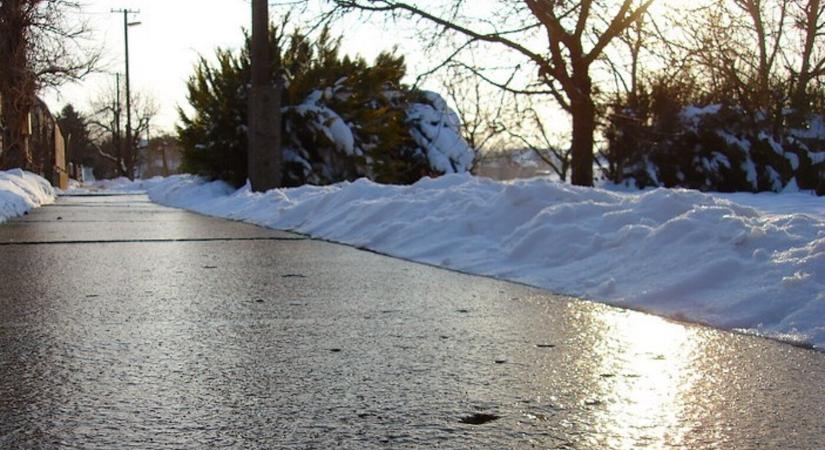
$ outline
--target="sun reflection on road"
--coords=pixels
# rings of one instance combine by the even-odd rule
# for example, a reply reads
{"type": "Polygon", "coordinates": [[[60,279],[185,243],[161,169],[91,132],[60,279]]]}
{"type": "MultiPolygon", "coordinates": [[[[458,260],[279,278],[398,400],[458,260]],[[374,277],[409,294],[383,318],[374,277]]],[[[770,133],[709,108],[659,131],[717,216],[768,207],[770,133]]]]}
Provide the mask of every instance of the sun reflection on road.
{"type": "Polygon", "coordinates": [[[700,373],[691,368],[700,349],[701,338],[695,329],[670,322],[654,316],[604,309],[594,317],[594,322],[604,328],[606,339],[601,339],[594,349],[597,359],[597,384],[600,388],[600,397],[585,400],[585,404],[595,407],[596,428],[602,431],[610,448],[659,448],[677,446],[683,443],[685,429],[682,414],[691,389],[700,373]]]}

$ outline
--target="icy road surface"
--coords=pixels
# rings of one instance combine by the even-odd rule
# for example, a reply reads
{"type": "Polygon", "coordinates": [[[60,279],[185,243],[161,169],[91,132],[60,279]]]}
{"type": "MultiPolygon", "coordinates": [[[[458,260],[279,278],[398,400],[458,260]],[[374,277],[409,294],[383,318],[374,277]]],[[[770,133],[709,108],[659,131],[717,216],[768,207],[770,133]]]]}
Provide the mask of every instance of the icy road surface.
{"type": "Polygon", "coordinates": [[[108,182],[108,187],[147,190],[153,201],[213,215],[306,234],[428,264],[529,284],[556,292],[728,329],[738,329],[825,348],[825,198],[801,194],[705,194],[695,191],[663,189],[629,192],[576,187],[539,178],[505,183],[464,175],[453,175],[432,179],[426,178],[411,186],[386,186],[365,180],[322,187],[307,186],[258,194],[244,188],[236,190],[220,182],[207,183],[196,177],[180,176],[137,183],[108,182]]]}
{"type": "Polygon", "coordinates": [[[249,225],[209,218],[151,204],[144,195],[119,197],[68,197],[0,227],[0,448],[313,448],[434,447],[623,449],[656,448],[810,449],[820,447],[825,433],[825,354],[759,338],[670,322],[654,316],[548,294],[520,285],[460,274],[249,225]]]}

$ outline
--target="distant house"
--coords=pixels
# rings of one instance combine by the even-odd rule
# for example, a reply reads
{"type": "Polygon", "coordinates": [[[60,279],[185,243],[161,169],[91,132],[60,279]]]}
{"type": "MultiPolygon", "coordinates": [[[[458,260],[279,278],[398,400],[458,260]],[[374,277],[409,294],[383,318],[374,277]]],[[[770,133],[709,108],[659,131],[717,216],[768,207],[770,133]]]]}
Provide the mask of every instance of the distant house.
{"type": "Polygon", "coordinates": [[[473,170],[475,175],[491,178],[497,180],[509,180],[551,175],[554,173],[549,165],[538,157],[533,150],[527,149],[516,149],[513,150],[490,153],[482,156],[477,162],[473,170]]]}
{"type": "Polygon", "coordinates": [[[143,178],[150,178],[156,176],[168,176],[174,174],[179,173],[182,160],[182,149],[176,137],[168,135],[162,135],[147,141],[143,141],[140,147],[138,177],[143,178]]]}

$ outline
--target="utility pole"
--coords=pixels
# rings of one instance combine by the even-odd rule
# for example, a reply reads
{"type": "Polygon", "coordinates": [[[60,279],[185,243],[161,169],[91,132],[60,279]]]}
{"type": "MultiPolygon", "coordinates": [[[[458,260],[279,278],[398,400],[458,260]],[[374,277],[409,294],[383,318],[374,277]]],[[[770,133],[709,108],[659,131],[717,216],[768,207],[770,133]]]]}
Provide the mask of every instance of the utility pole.
{"type": "MultiPolygon", "coordinates": [[[[115,102],[113,106],[114,121],[113,134],[113,144],[115,147],[117,152],[118,160],[117,164],[119,165],[122,163],[124,156],[124,150],[122,146],[120,124],[121,105],[120,94],[120,73],[115,73],[116,81],[115,102]]],[[[120,170],[120,166],[116,169],[120,170]]]]}
{"type": "Polygon", "coordinates": [[[128,27],[138,25],[142,22],[128,22],[128,14],[137,14],[140,10],[118,9],[112,9],[111,13],[123,13],[125,57],[125,83],[126,105],[126,143],[125,141],[126,151],[121,160],[121,164],[124,164],[129,179],[134,178],[134,167],[132,141],[131,112],[130,81],[129,54],[129,50],[128,27]]]}
{"type": "Polygon", "coordinates": [[[267,0],[252,0],[251,72],[251,89],[249,94],[248,117],[248,177],[253,191],[263,192],[281,186],[281,109],[280,74],[277,74],[277,81],[273,85],[273,57],[269,43],[269,17],[267,0]]]}

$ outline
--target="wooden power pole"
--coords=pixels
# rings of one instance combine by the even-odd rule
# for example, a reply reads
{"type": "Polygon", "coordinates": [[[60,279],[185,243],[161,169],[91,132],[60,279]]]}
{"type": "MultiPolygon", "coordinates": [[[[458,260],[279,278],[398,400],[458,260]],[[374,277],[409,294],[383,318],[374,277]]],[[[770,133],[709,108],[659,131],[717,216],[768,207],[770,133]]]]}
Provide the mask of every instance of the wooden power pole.
{"type": "Polygon", "coordinates": [[[273,57],[269,43],[269,20],[267,0],[252,0],[251,72],[251,89],[249,94],[248,117],[248,177],[253,191],[263,192],[281,186],[281,164],[282,160],[281,145],[281,102],[280,83],[274,83],[273,70],[273,57]]]}
{"type": "Polygon", "coordinates": [[[126,120],[125,132],[126,136],[125,150],[119,163],[124,166],[119,169],[127,171],[126,176],[130,179],[134,179],[134,166],[135,162],[131,121],[131,104],[130,81],[129,46],[129,27],[139,25],[141,22],[129,22],[128,18],[130,14],[137,14],[140,10],[118,9],[112,9],[111,13],[123,13],[124,43],[125,68],[126,120]]]}

